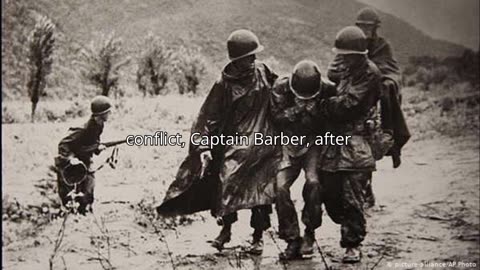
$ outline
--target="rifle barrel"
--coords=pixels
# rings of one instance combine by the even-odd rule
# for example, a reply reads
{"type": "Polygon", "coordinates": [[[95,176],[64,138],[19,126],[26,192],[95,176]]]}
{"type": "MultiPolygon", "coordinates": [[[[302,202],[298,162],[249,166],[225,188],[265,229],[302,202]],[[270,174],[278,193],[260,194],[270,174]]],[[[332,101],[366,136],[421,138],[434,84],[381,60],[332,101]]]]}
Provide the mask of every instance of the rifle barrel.
{"type": "Polygon", "coordinates": [[[120,140],[114,141],[103,143],[106,147],[109,147],[121,144],[126,143],[127,140],[125,138],[124,140],[120,140]]]}

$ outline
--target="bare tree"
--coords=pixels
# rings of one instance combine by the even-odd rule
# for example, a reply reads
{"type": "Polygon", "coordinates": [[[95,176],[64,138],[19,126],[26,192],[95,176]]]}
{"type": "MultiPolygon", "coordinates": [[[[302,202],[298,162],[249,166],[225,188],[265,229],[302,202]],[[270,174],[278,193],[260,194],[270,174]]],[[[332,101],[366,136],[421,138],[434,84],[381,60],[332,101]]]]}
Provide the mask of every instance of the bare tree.
{"type": "Polygon", "coordinates": [[[30,99],[32,103],[31,114],[31,121],[34,122],[35,112],[40,96],[44,95],[44,91],[46,84],[46,77],[51,72],[51,68],[53,61],[52,55],[54,48],[55,39],[54,34],[55,27],[51,20],[44,16],[41,16],[37,22],[28,39],[28,46],[29,50],[28,57],[28,62],[29,76],[27,86],[30,99]]]}

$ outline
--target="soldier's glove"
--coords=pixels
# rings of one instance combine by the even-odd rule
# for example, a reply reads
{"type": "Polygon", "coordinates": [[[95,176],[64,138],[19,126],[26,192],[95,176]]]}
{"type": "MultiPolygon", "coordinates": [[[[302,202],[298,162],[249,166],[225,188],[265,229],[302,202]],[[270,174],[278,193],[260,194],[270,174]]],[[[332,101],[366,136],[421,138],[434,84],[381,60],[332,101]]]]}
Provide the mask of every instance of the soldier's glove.
{"type": "Polygon", "coordinates": [[[200,155],[200,159],[202,164],[200,175],[200,179],[202,179],[204,176],[206,170],[211,160],[213,160],[213,158],[210,150],[205,150],[207,151],[203,151],[200,155]]]}
{"type": "Polygon", "coordinates": [[[205,150],[207,151],[203,151],[200,155],[200,157],[202,164],[205,163],[206,163],[210,162],[213,158],[210,150],[205,150]]]}
{"type": "Polygon", "coordinates": [[[98,155],[103,151],[107,149],[107,147],[103,144],[99,144],[98,148],[97,149],[94,153],[97,155],[98,155]]]}

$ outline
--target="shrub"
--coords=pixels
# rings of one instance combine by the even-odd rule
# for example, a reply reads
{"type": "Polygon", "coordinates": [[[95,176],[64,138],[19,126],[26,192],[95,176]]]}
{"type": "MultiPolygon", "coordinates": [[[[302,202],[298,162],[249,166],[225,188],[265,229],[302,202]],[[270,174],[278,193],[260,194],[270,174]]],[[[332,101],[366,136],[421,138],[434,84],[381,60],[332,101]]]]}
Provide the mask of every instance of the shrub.
{"type": "Polygon", "coordinates": [[[119,87],[119,72],[121,68],[129,63],[130,59],[126,57],[122,45],[122,40],[115,37],[113,33],[97,42],[91,42],[89,46],[81,51],[81,60],[79,63],[83,77],[89,82],[100,89],[102,95],[107,96],[109,95],[111,90],[113,90],[115,95],[121,94],[119,87]]]}
{"type": "Polygon", "coordinates": [[[140,56],[138,65],[137,76],[137,84],[139,89],[145,97],[148,92],[151,95],[159,95],[165,87],[170,73],[169,66],[171,59],[172,51],[166,47],[164,43],[157,37],[149,34],[142,45],[143,49],[140,56]]]}
{"type": "Polygon", "coordinates": [[[200,83],[201,78],[206,74],[206,61],[204,57],[198,48],[187,48],[181,44],[174,52],[172,55],[172,59],[174,71],[175,79],[180,94],[189,93],[196,94],[200,83]]]}

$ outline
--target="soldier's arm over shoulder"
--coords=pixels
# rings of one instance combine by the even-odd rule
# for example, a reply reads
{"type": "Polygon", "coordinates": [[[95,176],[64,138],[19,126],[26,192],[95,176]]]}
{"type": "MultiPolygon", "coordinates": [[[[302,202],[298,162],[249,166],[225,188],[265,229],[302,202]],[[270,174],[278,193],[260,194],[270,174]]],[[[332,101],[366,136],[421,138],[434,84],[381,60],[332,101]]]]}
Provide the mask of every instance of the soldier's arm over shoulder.
{"type": "Polygon", "coordinates": [[[279,76],[273,71],[264,63],[261,64],[264,66],[267,79],[271,86],[272,85],[273,85],[278,78],[279,76]]]}
{"type": "Polygon", "coordinates": [[[327,71],[327,77],[328,79],[336,84],[338,84],[341,78],[343,72],[345,72],[343,65],[343,61],[339,55],[336,55],[332,62],[329,65],[327,71]]]}
{"type": "Polygon", "coordinates": [[[270,109],[272,118],[276,123],[280,122],[286,118],[284,112],[288,105],[287,89],[286,87],[288,84],[288,77],[282,77],[276,81],[272,88],[270,102],[271,100],[271,104],[270,109]]]}
{"type": "Polygon", "coordinates": [[[362,77],[353,82],[350,88],[346,92],[346,93],[339,96],[331,97],[327,99],[323,102],[322,111],[325,116],[332,119],[343,121],[347,121],[355,119],[365,111],[370,110],[368,100],[378,98],[378,92],[380,88],[380,76],[378,70],[369,69],[362,77]]]}
{"type": "Polygon", "coordinates": [[[288,76],[278,79],[272,91],[271,104],[271,115],[272,119],[277,125],[281,127],[285,125],[288,125],[297,120],[294,120],[298,117],[299,109],[295,104],[295,97],[290,90],[289,85],[289,80],[288,76]]]}
{"type": "Polygon", "coordinates": [[[336,85],[330,82],[326,81],[322,81],[322,98],[326,98],[336,96],[337,92],[337,90],[336,85]]]}

